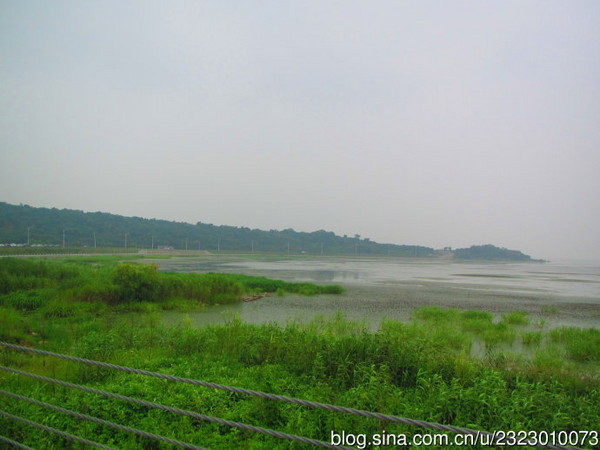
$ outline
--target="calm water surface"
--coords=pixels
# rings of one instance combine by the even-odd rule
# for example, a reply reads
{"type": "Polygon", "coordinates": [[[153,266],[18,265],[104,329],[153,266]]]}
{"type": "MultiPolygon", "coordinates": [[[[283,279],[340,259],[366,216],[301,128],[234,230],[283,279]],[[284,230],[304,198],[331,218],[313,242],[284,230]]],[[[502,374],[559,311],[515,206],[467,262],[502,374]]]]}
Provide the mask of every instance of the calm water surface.
{"type": "MultiPolygon", "coordinates": [[[[192,320],[199,324],[222,323],[236,314],[249,323],[277,322],[282,323],[292,320],[309,321],[317,316],[332,315],[341,310],[350,320],[364,321],[372,328],[377,328],[383,319],[408,320],[414,308],[431,305],[467,309],[483,309],[499,314],[515,310],[527,311],[535,321],[552,326],[564,325],[600,328],[600,264],[564,262],[538,263],[515,263],[459,262],[439,260],[315,257],[275,258],[261,258],[212,255],[192,258],[183,257],[155,261],[161,270],[187,272],[221,272],[263,276],[290,281],[308,281],[320,284],[341,284],[347,289],[343,295],[307,297],[293,295],[265,298],[255,302],[207,308],[203,312],[191,314],[192,320]]],[[[166,320],[180,320],[181,313],[175,313],[166,320]]]]}

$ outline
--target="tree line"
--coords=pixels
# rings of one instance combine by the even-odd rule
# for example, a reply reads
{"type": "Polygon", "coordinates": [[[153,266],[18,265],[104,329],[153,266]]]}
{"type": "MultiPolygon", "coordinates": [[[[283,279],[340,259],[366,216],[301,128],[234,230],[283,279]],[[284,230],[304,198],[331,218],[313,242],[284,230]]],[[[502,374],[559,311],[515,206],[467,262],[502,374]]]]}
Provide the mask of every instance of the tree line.
{"type": "Polygon", "coordinates": [[[171,248],[181,250],[202,250],[222,252],[265,252],[299,254],[358,255],[380,255],[410,257],[425,257],[434,255],[434,249],[426,246],[411,245],[381,244],[359,236],[341,236],[329,231],[300,232],[290,228],[283,230],[263,230],[240,227],[208,224],[200,222],[195,224],[137,217],[128,217],[100,212],[86,212],[78,210],[34,207],[26,205],[16,205],[0,202],[0,243],[10,243],[33,246],[51,246],[73,248],[132,248],[146,249],[171,248]]]}

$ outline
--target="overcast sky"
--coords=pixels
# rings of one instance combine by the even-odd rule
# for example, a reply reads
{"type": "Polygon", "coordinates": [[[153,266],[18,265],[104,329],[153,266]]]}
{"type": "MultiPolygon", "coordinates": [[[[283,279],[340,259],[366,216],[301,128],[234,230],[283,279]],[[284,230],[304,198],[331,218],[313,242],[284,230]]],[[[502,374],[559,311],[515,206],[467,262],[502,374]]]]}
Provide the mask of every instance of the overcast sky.
{"type": "Polygon", "coordinates": [[[0,201],[191,222],[200,222],[266,229],[327,230],[388,243],[462,247],[488,243],[519,250],[539,258],[576,257],[600,258],[600,0],[428,1],[285,0],[131,1],[0,0],[0,201]]]}

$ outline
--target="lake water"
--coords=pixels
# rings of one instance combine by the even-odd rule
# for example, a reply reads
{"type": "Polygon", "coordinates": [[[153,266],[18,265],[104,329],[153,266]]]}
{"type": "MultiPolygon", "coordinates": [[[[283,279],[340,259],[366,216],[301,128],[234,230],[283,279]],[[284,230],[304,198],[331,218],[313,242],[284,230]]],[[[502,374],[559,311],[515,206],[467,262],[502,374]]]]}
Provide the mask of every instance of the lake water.
{"type": "Polygon", "coordinates": [[[199,257],[179,257],[155,261],[161,270],[187,272],[212,272],[239,273],[292,281],[308,281],[320,284],[341,284],[347,290],[343,295],[307,297],[289,294],[282,297],[268,297],[254,302],[212,307],[190,316],[198,324],[223,323],[237,313],[244,321],[252,323],[276,322],[283,323],[292,320],[308,321],[318,316],[329,316],[341,310],[349,320],[365,321],[370,328],[377,328],[383,319],[408,320],[415,308],[432,305],[465,309],[483,309],[498,314],[519,310],[528,312],[533,319],[548,326],[563,325],[600,328],[600,263],[571,262],[527,263],[458,262],[449,260],[398,259],[390,258],[292,257],[291,258],[207,255],[199,257]]]}

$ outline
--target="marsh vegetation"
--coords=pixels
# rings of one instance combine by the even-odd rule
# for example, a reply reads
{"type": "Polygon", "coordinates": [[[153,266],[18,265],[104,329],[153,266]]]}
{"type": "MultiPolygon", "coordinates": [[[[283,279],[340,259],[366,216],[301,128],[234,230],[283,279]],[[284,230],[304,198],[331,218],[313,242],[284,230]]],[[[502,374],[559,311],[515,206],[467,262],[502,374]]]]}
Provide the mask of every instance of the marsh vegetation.
{"type": "MultiPolygon", "coordinates": [[[[178,274],[157,272],[154,266],[115,263],[111,258],[59,263],[15,260],[0,260],[0,340],[117,364],[289,396],[483,430],[598,430],[600,426],[600,330],[565,327],[547,329],[528,314],[519,310],[503,314],[432,306],[416,309],[407,323],[385,319],[377,330],[339,314],[300,322],[249,324],[232,315],[223,325],[194,327],[184,313],[212,303],[235,301],[245,292],[265,291],[316,294],[339,291],[340,287],[320,287],[245,276],[218,274],[178,274]],[[184,311],[178,323],[166,324],[160,319],[164,309],[184,311]]],[[[331,429],[366,433],[424,433],[419,429],[306,408],[85,366],[71,362],[1,350],[1,364],[44,375],[207,414],[328,441],[331,429]]],[[[210,448],[305,448],[297,444],[201,422],[45,384],[0,372],[1,388],[30,397],[210,448]]],[[[142,438],[47,411],[14,399],[3,399],[6,411],[119,448],[157,448],[142,438]]],[[[4,435],[37,448],[57,448],[71,445],[57,437],[0,417],[4,435]]]]}

